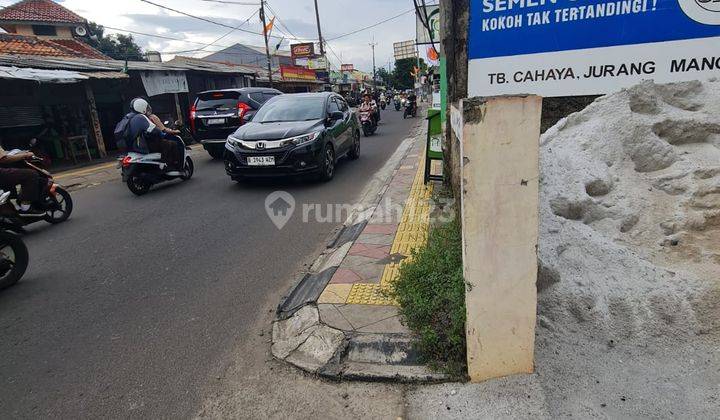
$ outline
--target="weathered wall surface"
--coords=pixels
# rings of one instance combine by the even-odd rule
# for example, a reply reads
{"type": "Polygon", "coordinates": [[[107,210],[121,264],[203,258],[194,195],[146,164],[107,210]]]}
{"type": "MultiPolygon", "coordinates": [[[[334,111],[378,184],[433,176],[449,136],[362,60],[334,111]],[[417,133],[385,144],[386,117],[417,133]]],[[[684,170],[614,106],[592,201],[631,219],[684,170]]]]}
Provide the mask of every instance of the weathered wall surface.
{"type": "Polygon", "coordinates": [[[463,101],[464,126],[462,135],[463,153],[462,178],[463,265],[466,284],[468,367],[473,382],[520,373],[531,373],[533,369],[537,295],[536,286],[537,266],[539,180],[539,140],[542,99],[536,96],[472,99],[463,101]]]}

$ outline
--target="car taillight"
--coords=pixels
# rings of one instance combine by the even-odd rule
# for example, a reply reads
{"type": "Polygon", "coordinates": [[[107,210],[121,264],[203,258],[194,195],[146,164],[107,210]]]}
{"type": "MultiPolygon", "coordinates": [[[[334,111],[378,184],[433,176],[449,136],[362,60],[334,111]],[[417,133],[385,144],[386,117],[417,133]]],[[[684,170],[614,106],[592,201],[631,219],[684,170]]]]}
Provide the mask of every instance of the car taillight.
{"type": "Polygon", "coordinates": [[[190,109],[190,122],[191,130],[194,134],[195,130],[195,121],[196,117],[197,109],[195,105],[193,105],[190,109]]]}
{"type": "Polygon", "coordinates": [[[247,112],[251,109],[249,105],[245,103],[241,102],[237,103],[238,117],[242,123],[242,120],[247,112]]]}
{"type": "Polygon", "coordinates": [[[132,157],[130,156],[126,156],[122,159],[121,163],[122,167],[126,167],[130,166],[131,160],[132,162],[132,157]]]}

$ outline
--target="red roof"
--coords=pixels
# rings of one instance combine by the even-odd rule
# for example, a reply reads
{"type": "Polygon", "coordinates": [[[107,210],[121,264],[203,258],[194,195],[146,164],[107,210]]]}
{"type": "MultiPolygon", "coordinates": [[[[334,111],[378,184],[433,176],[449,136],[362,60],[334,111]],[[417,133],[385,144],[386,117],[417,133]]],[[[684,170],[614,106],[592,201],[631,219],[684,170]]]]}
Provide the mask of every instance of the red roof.
{"type": "Polygon", "coordinates": [[[66,8],[51,0],[23,0],[0,10],[0,20],[11,21],[45,22],[52,23],[86,23],[85,19],[66,8]]]}
{"type": "Polygon", "coordinates": [[[76,40],[69,39],[65,40],[42,40],[36,37],[11,34],[6,34],[0,33],[0,54],[30,55],[41,56],[107,59],[108,57],[88,45],[76,40]]]}
{"type": "Polygon", "coordinates": [[[85,58],[108,59],[109,57],[100,52],[89,45],[81,41],[73,39],[53,39],[48,42],[60,45],[75,52],[79,56],[85,58]]]}

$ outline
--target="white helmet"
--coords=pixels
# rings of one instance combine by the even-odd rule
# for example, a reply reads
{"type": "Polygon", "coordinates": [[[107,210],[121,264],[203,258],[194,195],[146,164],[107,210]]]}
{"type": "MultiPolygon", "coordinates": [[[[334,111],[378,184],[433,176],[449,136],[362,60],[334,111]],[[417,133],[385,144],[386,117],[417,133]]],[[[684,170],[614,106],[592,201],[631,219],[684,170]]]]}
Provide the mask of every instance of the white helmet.
{"type": "Polygon", "coordinates": [[[146,113],[149,106],[148,102],[145,100],[141,98],[136,98],[131,101],[131,108],[136,112],[141,114],[145,114],[146,113]]]}

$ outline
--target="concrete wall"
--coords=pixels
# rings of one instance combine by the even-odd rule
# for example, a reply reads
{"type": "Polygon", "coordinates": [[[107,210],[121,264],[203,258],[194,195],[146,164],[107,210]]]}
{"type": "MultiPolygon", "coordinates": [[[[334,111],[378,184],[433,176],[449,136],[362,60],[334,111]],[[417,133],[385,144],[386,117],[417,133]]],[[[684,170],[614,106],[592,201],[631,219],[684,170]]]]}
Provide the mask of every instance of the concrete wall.
{"type": "Polygon", "coordinates": [[[539,140],[542,99],[536,96],[526,96],[463,100],[462,162],[462,192],[463,260],[466,290],[468,370],[472,381],[476,382],[518,373],[532,373],[533,367],[537,297],[536,292],[537,264],[539,168],[539,140]]]}

